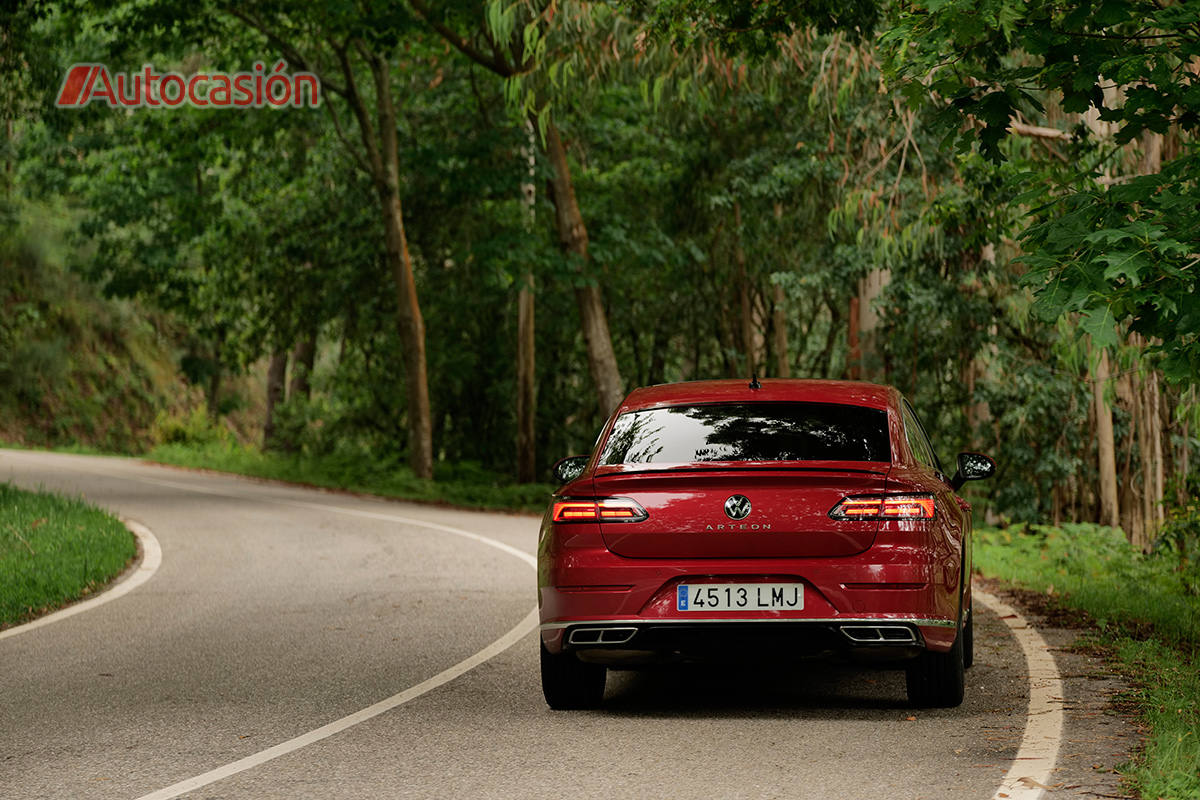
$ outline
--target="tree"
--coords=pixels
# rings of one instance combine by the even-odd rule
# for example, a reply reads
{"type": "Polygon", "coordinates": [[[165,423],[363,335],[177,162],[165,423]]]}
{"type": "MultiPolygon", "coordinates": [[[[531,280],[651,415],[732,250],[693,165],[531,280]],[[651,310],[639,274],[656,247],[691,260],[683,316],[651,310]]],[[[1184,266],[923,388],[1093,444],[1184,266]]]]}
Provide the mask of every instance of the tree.
{"type": "Polygon", "coordinates": [[[425,327],[417,290],[402,205],[399,142],[399,113],[394,94],[394,57],[401,37],[411,34],[414,21],[402,8],[370,9],[364,12],[349,6],[330,9],[314,8],[311,4],[284,2],[251,6],[236,4],[220,6],[224,11],[262,35],[283,53],[294,67],[319,75],[322,87],[337,96],[354,119],[359,134],[357,144],[346,134],[342,113],[332,102],[325,105],[345,150],[373,184],[384,230],[385,250],[397,300],[397,322],[403,349],[407,395],[408,445],[410,465],[418,477],[433,478],[433,427],[428,385],[425,327]],[[360,87],[364,73],[368,82],[360,87]]]}
{"type": "MultiPolygon", "coordinates": [[[[485,9],[459,4],[440,4],[436,11],[422,0],[410,0],[411,4],[428,24],[466,57],[500,77],[511,80],[548,67],[581,46],[577,38],[557,45],[562,52],[547,54],[547,41],[556,26],[588,31],[595,24],[588,18],[591,11],[578,4],[560,10],[554,2],[491,3],[485,9]]],[[[529,95],[525,108],[539,127],[553,175],[550,185],[561,251],[584,265],[589,261],[587,226],[579,207],[566,148],[551,109],[548,87],[553,77],[529,95]]],[[[601,290],[593,280],[579,280],[575,293],[584,340],[587,346],[588,363],[602,414],[610,413],[624,397],[624,387],[614,350],[601,290]]],[[[532,296],[525,296],[522,302],[532,309],[532,296]]],[[[521,358],[531,361],[533,356],[526,352],[521,358]]],[[[528,347],[529,337],[520,339],[528,347]]]]}
{"type": "Polygon", "coordinates": [[[1200,156],[1193,138],[1200,127],[1200,81],[1191,65],[1200,52],[1200,9],[1193,4],[1163,4],[1149,0],[1125,0],[1090,6],[1051,0],[997,3],[981,13],[977,4],[956,1],[936,4],[914,3],[905,7],[884,39],[891,51],[892,72],[913,98],[933,93],[945,100],[945,126],[967,126],[949,137],[968,147],[975,142],[994,161],[1005,157],[1001,142],[1031,129],[1023,120],[1061,102],[1061,115],[1079,115],[1072,129],[1061,131],[1067,162],[1053,160],[1033,176],[1023,201],[1035,209],[1023,237],[1029,284],[1038,290],[1039,308],[1049,319],[1069,312],[1081,316],[1081,328],[1103,346],[1116,344],[1118,322],[1153,341],[1152,350],[1162,354],[1164,375],[1175,381],[1200,380],[1200,318],[1194,233],[1200,223],[1200,156]],[[1137,144],[1162,167],[1145,174],[1119,174],[1108,168],[1130,142],[1137,144]]]}

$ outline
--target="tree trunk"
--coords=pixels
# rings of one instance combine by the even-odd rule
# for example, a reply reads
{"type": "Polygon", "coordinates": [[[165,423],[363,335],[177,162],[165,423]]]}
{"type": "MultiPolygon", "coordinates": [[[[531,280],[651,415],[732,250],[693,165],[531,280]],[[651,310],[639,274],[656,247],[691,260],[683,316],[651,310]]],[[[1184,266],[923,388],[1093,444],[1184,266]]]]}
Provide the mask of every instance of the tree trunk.
{"type": "MultiPolygon", "coordinates": [[[[1135,420],[1139,458],[1141,466],[1141,489],[1142,495],[1140,536],[1133,543],[1145,552],[1149,549],[1163,520],[1164,479],[1162,442],[1163,434],[1157,373],[1143,361],[1141,365],[1144,371],[1134,374],[1135,420]]],[[[1130,337],[1130,341],[1141,350],[1149,344],[1136,334],[1130,337]]]]}
{"type": "Polygon", "coordinates": [[[752,287],[747,269],[745,254],[742,244],[742,222],[739,202],[735,200],[733,207],[734,219],[733,242],[739,309],[738,345],[744,360],[744,369],[742,377],[748,378],[757,372],[758,365],[753,309],[752,287]]]}
{"type": "MultiPolygon", "coordinates": [[[[1187,481],[1190,470],[1190,454],[1191,444],[1190,415],[1184,415],[1182,422],[1182,434],[1178,451],[1175,460],[1176,467],[1175,474],[1178,478],[1176,490],[1176,501],[1179,506],[1185,506],[1187,499],[1187,481]]],[[[1194,396],[1195,392],[1194,387],[1189,386],[1187,390],[1179,395],[1177,404],[1191,403],[1195,402],[1194,396]]]]}
{"type": "MultiPolygon", "coordinates": [[[[516,403],[517,425],[517,477],[519,482],[525,483],[535,481],[536,459],[536,377],[535,366],[536,344],[534,278],[531,272],[526,271],[520,278],[517,301],[517,360],[516,369],[517,391],[516,403]]],[[[525,125],[527,141],[522,150],[526,163],[527,175],[520,188],[527,211],[526,225],[528,232],[534,228],[536,209],[536,190],[534,179],[536,175],[535,134],[532,122],[527,119],[525,125]]]]}
{"type": "Polygon", "coordinates": [[[1119,509],[1117,489],[1115,449],[1111,408],[1105,397],[1106,387],[1110,378],[1108,357],[1106,349],[1100,349],[1092,379],[1093,405],[1095,411],[1100,497],[1100,524],[1112,527],[1120,527],[1119,509]]]}
{"type": "Polygon", "coordinates": [[[376,85],[382,174],[376,182],[384,222],[387,262],[393,277],[398,304],[398,329],[403,349],[407,395],[407,418],[409,458],[412,471],[418,478],[433,479],[432,419],[428,388],[424,324],[417,293],[411,258],[405,231],[400,193],[396,112],[391,97],[389,64],[377,54],[370,62],[376,85]]]}
{"type": "Polygon", "coordinates": [[[877,330],[880,324],[880,316],[874,307],[876,301],[890,282],[890,270],[872,270],[859,282],[858,305],[858,317],[859,375],[864,380],[876,380],[880,378],[882,357],[879,351],[879,338],[877,330]]]}
{"type": "MultiPolygon", "coordinates": [[[[829,377],[833,369],[833,352],[841,322],[841,316],[835,300],[826,297],[825,302],[829,315],[829,326],[826,332],[826,338],[821,352],[818,356],[810,373],[815,375],[819,366],[821,377],[825,378],[829,377]]],[[[857,319],[855,318],[848,328],[852,333],[856,332],[857,319]]],[[[852,300],[850,312],[856,314],[856,300],[852,300]]]]}
{"type": "Polygon", "coordinates": [[[285,350],[279,350],[272,354],[269,364],[267,375],[265,417],[262,449],[267,450],[273,449],[276,445],[275,415],[276,407],[283,398],[285,386],[288,355],[285,350]]]}
{"type": "Polygon", "coordinates": [[[850,380],[860,380],[862,376],[861,364],[862,360],[862,351],[859,333],[860,327],[860,300],[857,293],[849,299],[847,338],[847,358],[845,370],[845,377],[850,380]]]}
{"type": "Polygon", "coordinates": [[[1150,440],[1153,427],[1150,423],[1150,411],[1144,377],[1137,374],[1134,381],[1134,422],[1140,467],[1140,518],[1132,544],[1144,552],[1148,550],[1150,540],[1153,538],[1154,501],[1153,494],[1153,448],[1150,440]]]}
{"type": "Polygon", "coordinates": [[[790,361],[788,351],[788,334],[785,292],[781,284],[774,284],[773,289],[772,326],[774,355],[776,362],[776,378],[790,378],[790,361]]]}
{"type": "MultiPolygon", "coordinates": [[[[576,297],[591,375],[602,414],[606,416],[614,410],[624,396],[623,384],[613,348],[601,292],[597,285],[589,285],[576,288],[576,297]]],[[[588,258],[588,235],[575,195],[567,155],[556,126],[550,121],[546,131],[546,148],[553,170],[552,188],[560,247],[566,253],[576,255],[586,262],[588,258]]]]}
{"type": "Polygon", "coordinates": [[[535,428],[536,404],[534,299],[530,276],[526,276],[518,293],[517,358],[517,465],[518,481],[525,483],[535,480],[535,428]]]}
{"type": "Polygon", "coordinates": [[[296,344],[292,358],[293,365],[292,376],[288,392],[288,398],[295,399],[302,396],[306,400],[311,399],[311,374],[315,363],[316,345],[316,336],[312,335],[304,338],[296,344]]]}
{"type": "Polygon", "coordinates": [[[1164,503],[1166,490],[1165,481],[1165,464],[1163,443],[1166,436],[1166,426],[1163,419],[1162,394],[1157,371],[1151,371],[1148,378],[1150,412],[1149,416],[1152,430],[1152,455],[1154,467],[1153,477],[1154,481],[1154,498],[1155,502],[1153,519],[1156,533],[1165,521],[1165,512],[1164,503]]]}

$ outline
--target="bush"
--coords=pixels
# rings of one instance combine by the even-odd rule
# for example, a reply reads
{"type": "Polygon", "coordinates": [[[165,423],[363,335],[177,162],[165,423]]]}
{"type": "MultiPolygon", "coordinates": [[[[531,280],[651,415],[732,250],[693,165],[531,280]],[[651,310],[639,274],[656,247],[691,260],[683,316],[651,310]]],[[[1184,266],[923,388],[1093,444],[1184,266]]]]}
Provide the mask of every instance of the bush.
{"type": "Polygon", "coordinates": [[[231,433],[223,426],[214,424],[202,409],[196,409],[189,412],[183,413],[159,412],[155,420],[152,431],[155,441],[161,444],[197,445],[202,446],[228,443],[231,439],[231,433]]]}

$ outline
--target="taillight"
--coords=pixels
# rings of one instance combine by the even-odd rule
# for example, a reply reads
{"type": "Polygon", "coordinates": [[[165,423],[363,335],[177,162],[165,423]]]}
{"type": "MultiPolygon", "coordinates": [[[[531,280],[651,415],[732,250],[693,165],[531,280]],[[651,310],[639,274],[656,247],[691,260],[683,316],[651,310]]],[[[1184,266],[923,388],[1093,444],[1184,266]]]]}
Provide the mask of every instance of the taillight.
{"type": "Polygon", "coordinates": [[[640,522],[648,517],[646,510],[637,502],[628,498],[602,498],[591,500],[561,500],[554,503],[551,520],[556,523],[585,522],[603,521],[608,522],[640,522]]]}
{"type": "Polygon", "coordinates": [[[914,495],[862,496],[845,498],[829,512],[829,516],[836,520],[926,519],[933,519],[935,515],[935,507],[934,496],[927,494],[912,494],[914,495]]]}

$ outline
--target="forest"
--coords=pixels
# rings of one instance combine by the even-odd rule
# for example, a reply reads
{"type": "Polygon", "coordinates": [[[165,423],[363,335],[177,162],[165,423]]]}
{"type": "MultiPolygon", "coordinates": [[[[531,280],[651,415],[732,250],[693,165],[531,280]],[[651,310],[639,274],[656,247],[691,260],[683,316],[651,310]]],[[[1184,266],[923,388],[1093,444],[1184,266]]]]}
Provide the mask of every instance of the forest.
{"type": "Polygon", "coordinates": [[[134,454],[165,442],[199,443],[364,465],[428,482],[465,477],[505,485],[548,484],[551,463],[589,448],[603,420],[631,388],[660,382],[727,377],[860,379],[893,384],[918,408],[944,461],[967,448],[994,456],[999,475],[973,496],[989,522],[1094,522],[1120,528],[1137,548],[1200,545],[1200,303],[1196,290],[1200,245],[1200,6],[1151,0],[915,0],[908,2],[789,0],[293,2],[34,2],[5,3],[0,30],[0,148],[0,440],[32,446],[78,445],[134,454]],[[162,74],[313,75],[317,101],[218,108],[163,93],[135,108],[111,92],[64,104],[73,65],[130,78],[150,67],[162,74]]]}

